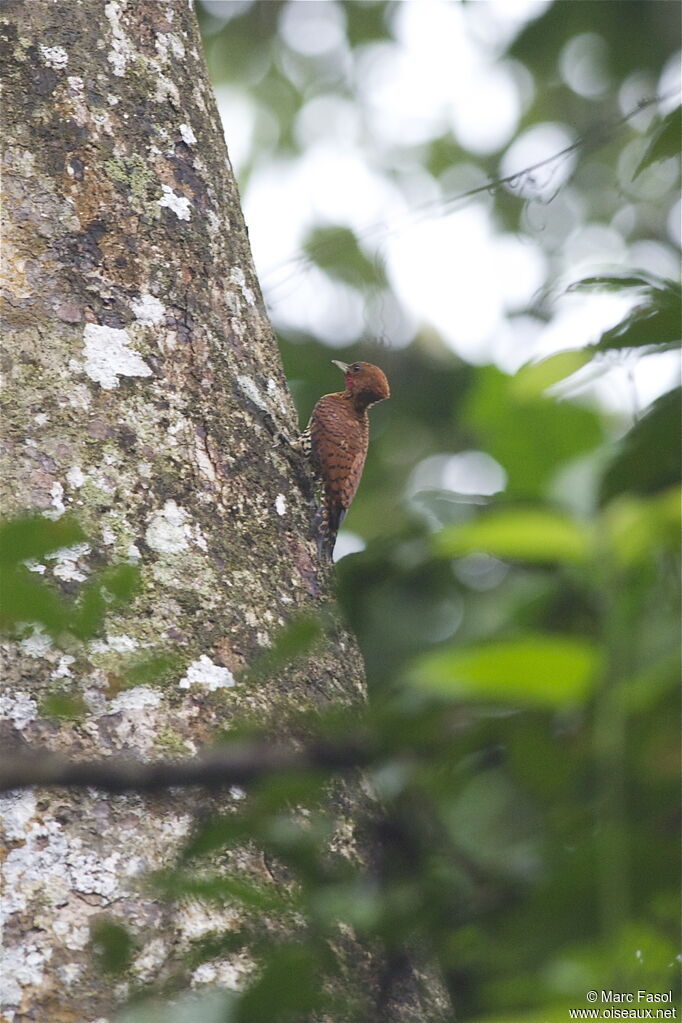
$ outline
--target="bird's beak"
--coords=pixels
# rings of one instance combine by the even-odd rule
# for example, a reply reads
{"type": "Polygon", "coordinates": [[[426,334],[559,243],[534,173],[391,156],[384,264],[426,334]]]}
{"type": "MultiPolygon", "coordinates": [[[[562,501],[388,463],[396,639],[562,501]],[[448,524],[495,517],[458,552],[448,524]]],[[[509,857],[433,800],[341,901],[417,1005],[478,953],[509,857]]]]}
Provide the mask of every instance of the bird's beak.
{"type": "Polygon", "coordinates": [[[349,365],[341,361],[335,360],[331,360],[333,364],[337,366],[345,374],[349,369],[349,365]]]}

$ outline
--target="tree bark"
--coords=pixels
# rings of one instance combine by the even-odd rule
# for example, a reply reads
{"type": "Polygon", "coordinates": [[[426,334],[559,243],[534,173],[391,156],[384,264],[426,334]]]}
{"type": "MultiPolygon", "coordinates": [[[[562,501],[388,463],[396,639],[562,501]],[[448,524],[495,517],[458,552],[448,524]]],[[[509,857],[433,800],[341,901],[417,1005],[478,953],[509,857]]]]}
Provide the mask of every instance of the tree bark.
{"type": "MultiPolygon", "coordinates": [[[[108,615],[104,637],[64,650],[37,629],[4,646],[4,738],[82,759],[123,753],[143,760],[194,753],[245,710],[264,719],[328,702],[352,702],[364,699],[363,668],[354,640],[339,626],[313,654],[273,678],[234,687],[234,675],[251,663],[295,612],[331,602],[330,573],[316,560],[308,498],[285,453],[272,441],[277,431],[296,433],[296,419],[253,267],[238,197],[204,64],[193,12],[186,0],[88,0],[81,4],[33,0],[2,6],[0,37],[4,84],[5,395],[3,469],[5,515],[32,509],[53,518],[72,510],[90,540],[32,567],[67,591],[77,589],[103,561],[132,561],[141,565],[142,591],[132,604],[108,615]],[[120,689],[120,675],[135,657],[172,650],[183,666],[163,683],[120,689]],[[44,712],[46,695],[65,688],[80,699],[85,710],[76,722],[56,721],[44,712]]],[[[193,820],[185,795],[121,795],[46,789],[4,795],[6,903],[3,1012],[8,1020],[105,1021],[134,985],[164,980],[192,938],[222,925],[217,915],[194,903],[168,908],[154,899],[144,881],[148,872],[170,864],[193,820]],[[127,982],[112,983],[93,966],[89,926],[106,911],[135,932],[137,953],[127,982]]],[[[248,949],[225,964],[217,979],[234,984],[250,970],[248,949]]]]}

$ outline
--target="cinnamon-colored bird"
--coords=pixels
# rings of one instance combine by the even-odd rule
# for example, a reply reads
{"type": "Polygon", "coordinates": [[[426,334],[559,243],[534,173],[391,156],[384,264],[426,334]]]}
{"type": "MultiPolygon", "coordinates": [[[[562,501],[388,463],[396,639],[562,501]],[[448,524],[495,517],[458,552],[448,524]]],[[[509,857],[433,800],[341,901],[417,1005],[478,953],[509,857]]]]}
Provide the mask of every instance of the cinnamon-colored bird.
{"type": "Polygon", "coordinates": [[[323,488],[323,500],[317,516],[319,552],[331,557],[339,527],[357,491],[367,454],[369,437],[369,420],[367,410],[370,406],[390,396],[388,381],[382,370],[366,361],[349,364],[332,360],[345,374],[345,391],[322,396],[313,409],[309,423],[302,437],[304,450],[308,451],[323,488]]]}

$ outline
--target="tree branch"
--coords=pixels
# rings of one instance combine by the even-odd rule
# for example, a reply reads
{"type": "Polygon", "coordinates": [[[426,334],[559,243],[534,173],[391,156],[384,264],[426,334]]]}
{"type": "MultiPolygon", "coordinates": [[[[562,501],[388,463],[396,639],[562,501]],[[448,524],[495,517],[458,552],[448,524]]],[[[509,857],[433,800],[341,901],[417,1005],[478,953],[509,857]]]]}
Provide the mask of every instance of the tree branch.
{"type": "Polygon", "coordinates": [[[172,761],[166,760],[148,763],[130,758],[114,757],[89,761],[77,761],[39,749],[13,757],[0,757],[0,792],[39,786],[56,787],[96,788],[108,792],[151,792],[173,787],[196,786],[212,789],[235,785],[248,787],[262,779],[282,772],[320,770],[348,772],[363,766],[368,762],[370,753],[367,747],[357,743],[332,744],[328,743],[311,744],[299,750],[258,740],[213,749],[194,758],[172,761]]]}

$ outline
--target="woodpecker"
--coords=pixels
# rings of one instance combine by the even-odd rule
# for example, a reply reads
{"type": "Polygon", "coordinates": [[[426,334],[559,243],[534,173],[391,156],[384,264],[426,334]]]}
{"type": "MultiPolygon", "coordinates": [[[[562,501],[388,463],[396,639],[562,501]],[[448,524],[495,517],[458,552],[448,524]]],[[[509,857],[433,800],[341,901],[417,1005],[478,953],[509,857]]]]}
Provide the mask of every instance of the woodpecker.
{"type": "Polygon", "coordinates": [[[358,488],[368,450],[369,432],[368,407],[391,396],[388,381],[382,370],[366,361],[348,364],[335,360],[331,361],[344,372],[345,388],[343,392],[327,394],[320,398],[313,409],[309,423],[302,436],[302,448],[309,456],[320,482],[323,493],[316,520],[318,532],[318,553],[331,558],[338,530],[358,488]]]}

